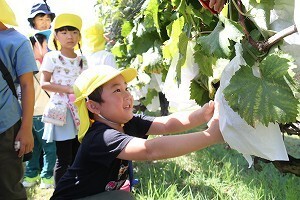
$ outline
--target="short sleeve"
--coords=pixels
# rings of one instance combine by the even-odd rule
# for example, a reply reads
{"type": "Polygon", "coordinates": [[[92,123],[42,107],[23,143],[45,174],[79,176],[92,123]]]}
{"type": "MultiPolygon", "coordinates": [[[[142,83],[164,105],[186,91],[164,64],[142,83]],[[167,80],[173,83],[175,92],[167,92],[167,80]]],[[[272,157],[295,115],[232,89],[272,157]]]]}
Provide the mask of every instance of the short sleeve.
{"type": "Polygon", "coordinates": [[[53,62],[53,59],[55,59],[54,57],[54,53],[56,53],[55,51],[51,51],[51,52],[46,53],[43,59],[42,65],[41,66],[40,71],[46,71],[52,73],[54,70],[55,66],[53,62]]]}
{"type": "Polygon", "coordinates": [[[147,139],[148,136],[146,135],[149,130],[152,123],[155,118],[155,117],[148,116],[143,114],[135,114],[131,120],[127,123],[124,126],[125,133],[132,136],[142,138],[147,139]]]}
{"type": "Polygon", "coordinates": [[[38,71],[38,70],[34,56],[29,40],[25,40],[23,44],[18,48],[15,59],[15,63],[17,75],[18,77],[26,73],[31,72],[37,73],[38,71]]]}

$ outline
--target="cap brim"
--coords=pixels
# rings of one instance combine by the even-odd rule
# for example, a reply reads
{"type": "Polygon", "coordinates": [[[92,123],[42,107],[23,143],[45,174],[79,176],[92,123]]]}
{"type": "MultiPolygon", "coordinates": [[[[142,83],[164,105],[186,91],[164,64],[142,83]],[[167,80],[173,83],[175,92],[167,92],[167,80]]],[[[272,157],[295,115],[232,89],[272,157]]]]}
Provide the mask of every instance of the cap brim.
{"type": "Polygon", "coordinates": [[[32,20],[37,14],[41,13],[42,14],[51,15],[51,19],[53,20],[55,16],[55,13],[54,13],[50,11],[46,11],[46,12],[41,10],[37,10],[39,11],[36,11],[30,14],[30,17],[29,15],[28,20],[32,20]]]}

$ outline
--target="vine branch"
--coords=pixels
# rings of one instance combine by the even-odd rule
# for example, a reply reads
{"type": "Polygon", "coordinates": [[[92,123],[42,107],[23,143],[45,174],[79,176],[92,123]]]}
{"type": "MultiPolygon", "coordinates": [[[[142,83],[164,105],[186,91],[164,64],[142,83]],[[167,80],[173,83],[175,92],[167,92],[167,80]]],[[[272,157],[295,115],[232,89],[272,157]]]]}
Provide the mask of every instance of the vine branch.
{"type": "MultiPolygon", "coordinates": [[[[241,13],[239,11],[239,23],[240,23],[242,27],[246,37],[249,43],[255,48],[259,51],[263,52],[267,52],[272,46],[281,40],[285,37],[297,32],[298,32],[297,28],[295,24],[289,27],[284,29],[272,36],[267,40],[263,41],[255,41],[251,36],[246,28],[245,21],[245,16],[241,13]]],[[[242,4],[241,0],[237,0],[237,2],[238,10],[242,10],[242,4]]]]}

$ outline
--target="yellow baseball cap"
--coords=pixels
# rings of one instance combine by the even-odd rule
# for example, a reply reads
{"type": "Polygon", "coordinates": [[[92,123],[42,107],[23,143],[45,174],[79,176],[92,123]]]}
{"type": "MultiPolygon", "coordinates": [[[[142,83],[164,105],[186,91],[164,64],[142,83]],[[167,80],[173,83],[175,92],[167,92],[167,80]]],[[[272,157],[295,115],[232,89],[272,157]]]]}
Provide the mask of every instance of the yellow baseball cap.
{"type": "Polygon", "coordinates": [[[106,83],[118,75],[122,75],[127,83],[134,79],[137,75],[136,69],[132,68],[128,68],[123,70],[119,70],[111,66],[105,65],[101,65],[96,67],[91,67],[82,72],[78,77],[75,82],[73,86],[74,93],[76,98],[74,102],[78,109],[79,119],[80,117],[80,123],[78,135],[78,140],[81,142],[88,129],[90,125],[90,121],[87,108],[85,99],[97,88],[102,85],[106,83]]]}
{"type": "Polygon", "coordinates": [[[104,49],[106,40],[104,36],[104,29],[102,24],[97,22],[97,23],[94,24],[86,28],[83,32],[83,37],[84,45],[86,45],[87,49],[90,53],[93,53],[104,49]]]}
{"type": "Polygon", "coordinates": [[[0,15],[0,20],[2,23],[11,25],[16,26],[18,25],[16,19],[14,12],[12,10],[5,0],[0,0],[0,6],[1,10],[0,15]]]}
{"type": "MultiPolygon", "coordinates": [[[[82,19],[78,15],[67,13],[63,13],[65,14],[61,14],[56,17],[53,22],[52,32],[50,36],[48,44],[48,48],[52,50],[56,50],[53,41],[55,32],[55,28],[56,29],[66,26],[71,26],[76,28],[80,31],[81,31],[82,25],[82,19]]],[[[58,50],[62,49],[61,48],[61,46],[59,42],[57,41],[58,50]]],[[[76,50],[79,49],[78,45],[76,45],[74,49],[76,50]]],[[[79,44],[82,45],[82,42],[80,38],[79,44]]]]}

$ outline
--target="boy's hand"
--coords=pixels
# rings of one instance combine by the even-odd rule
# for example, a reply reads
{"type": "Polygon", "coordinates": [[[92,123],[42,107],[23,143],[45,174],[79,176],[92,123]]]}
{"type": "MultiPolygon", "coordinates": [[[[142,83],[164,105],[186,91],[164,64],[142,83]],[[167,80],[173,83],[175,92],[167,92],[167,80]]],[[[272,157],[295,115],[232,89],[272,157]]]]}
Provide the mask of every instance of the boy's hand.
{"type": "Polygon", "coordinates": [[[29,131],[24,128],[21,127],[16,137],[15,141],[19,141],[20,142],[20,146],[18,154],[19,157],[21,157],[25,154],[32,152],[34,145],[34,141],[32,131],[30,128],[29,131]]]}
{"type": "Polygon", "coordinates": [[[206,121],[204,122],[208,122],[212,117],[214,113],[214,105],[215,105],[214,101],[210,100],[212,101],[210,101],[202,106],[200,109],[201,109],[201,115],[202,115],[204,120],[206,121]]]}
{"type": "Polygon", "coordinates": [[[219,125],[219,104],[215,103],[215,104],[214,108],[215,107],[213,116],[208,123],[208,126],[207,130],[211,135],[212,136],[216,138],[216,141],[218,141],[218,143],[223,143],[224,141],[224,139],[221,133],[219,125]]]}
{"type": "Polygon", "coordinates": [[[226,0],[199,0],[199,1],[203,7],[207,9],[213,14],[215,14],[220,13],[223,8],[225,3],[226,3],[226,0]]]}

